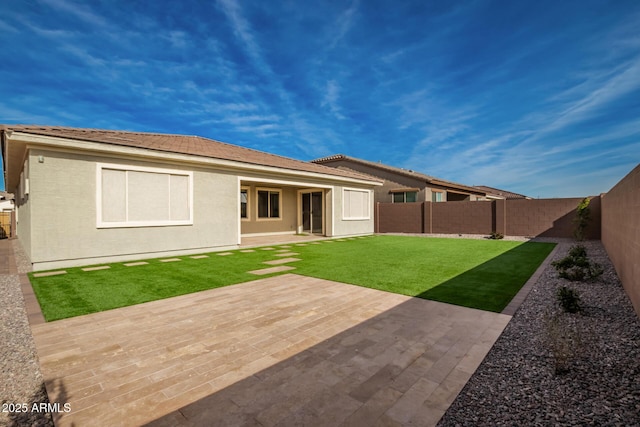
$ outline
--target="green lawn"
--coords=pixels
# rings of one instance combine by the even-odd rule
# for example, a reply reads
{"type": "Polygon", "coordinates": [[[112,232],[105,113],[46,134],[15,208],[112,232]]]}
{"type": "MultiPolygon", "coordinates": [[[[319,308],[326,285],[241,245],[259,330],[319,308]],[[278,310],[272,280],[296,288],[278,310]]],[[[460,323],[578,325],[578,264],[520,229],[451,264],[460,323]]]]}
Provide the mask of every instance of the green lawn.
{"type": "MultiPolygon", "coordinates": [[[[498,312],[503,309],[553,248],[554,244],[483,240],[423,238],[399,236],[377,236],[343,241],[330,241],[291,248],[303,260],[290,264],[296,267],[293,273],[369,287],[381,290],[498,312]]],[[[127,267],[120,263],[109,264],[111,269],[86,272],[78,268],[69,268],[66,275],[30,278],[44,315],[48,321],[106,310],[267,277],[248,274],[248,271],[268,267],[263,261],[276,259],[275,252],[257,249],[253,254],[234,251],[232,255],[220,256],[215,253],[204,259],[195,259],[185,256],[178,262],[163,263],[158,260],[150,260],[148,265],[127,267]]]]}

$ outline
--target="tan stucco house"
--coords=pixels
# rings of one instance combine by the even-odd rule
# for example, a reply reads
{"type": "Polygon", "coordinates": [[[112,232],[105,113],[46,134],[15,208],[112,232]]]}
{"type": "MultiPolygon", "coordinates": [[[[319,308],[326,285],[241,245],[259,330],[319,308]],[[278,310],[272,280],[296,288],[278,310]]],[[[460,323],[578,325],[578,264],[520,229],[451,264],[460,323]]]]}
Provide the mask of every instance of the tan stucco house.
{"type": "Polygon", "coordinates": [[[373,234],[373,189],[383,183],[371,176],[292,159],[195,136],[41,126],[3,125],[0,130],[6,189],[14,193],[17,213],[17,235],[30,258],[35,270],[126,260],[224,250],[237,248],[245,237],[303,233],[311,233],[331,237],[373,234]]]}
{"type": "Polygon", "coordinates": [[[382,203],[442,202],[451,201],[468,201],[487,200],[485,191],[478,188],[438,178],[411,170],[391,166],[381,163],[377,163],[341,154],[334,155],[312,160],[316,164],[333,167],[346,172],[362,173],[383,181],[383,185],[375,188],[375,201],[382,203]]]}

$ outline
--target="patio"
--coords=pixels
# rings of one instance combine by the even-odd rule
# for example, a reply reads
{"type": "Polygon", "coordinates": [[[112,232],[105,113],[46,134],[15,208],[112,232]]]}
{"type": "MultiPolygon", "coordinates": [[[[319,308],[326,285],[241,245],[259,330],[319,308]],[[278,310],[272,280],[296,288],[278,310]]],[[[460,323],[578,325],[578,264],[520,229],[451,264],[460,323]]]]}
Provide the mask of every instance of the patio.
{"type": "Polygon", "coordinates": [[[289,274],[54,322],[31,325],[51,403],[69,403],[72,411],[55,415],[57,426],[84,425],[319,425],[435,425],[483,359],[512,317],[323,280],[289,274]]]}

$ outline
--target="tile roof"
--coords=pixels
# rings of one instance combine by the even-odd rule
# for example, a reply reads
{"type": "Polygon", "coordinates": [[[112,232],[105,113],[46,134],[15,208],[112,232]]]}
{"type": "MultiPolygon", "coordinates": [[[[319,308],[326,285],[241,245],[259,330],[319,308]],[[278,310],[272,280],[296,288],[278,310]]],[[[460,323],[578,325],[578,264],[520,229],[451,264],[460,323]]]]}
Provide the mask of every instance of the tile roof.
{"type": "Polygon", "coordinates": [[[164,152],[184,154],[233,161],[248,164],[267,166],[305,172],[316,173],[354,179],[381,182],[381,180],[356,172],[344,171],[314,163],[301,161],[256,150],[197,136],[96,129],[30,125],[0,125],[0,131],[9,131],[101,143],[119,146],[132,147],[164,152]]]}
{"type": "Polygon", "coordinates": [[[531,197],[516,193],[487,186],[475,186],[474,187],[486,192],[489,196],[490,195],[506,198],[504,199],[530,199],[531,197]]]}
{"type": "Polygon", "coordinates": [[[332,161],[344,160],[365,165],[385,171],[424,181],[429,183],[477,193],[485,193],[484,191],[478,188],[442,179],[411,170],[402,168],[395,167],[380,163],[373,162],[340,154],[334,155],[312,160],[311,162],[319,164],[331,163],[332,161]]]}

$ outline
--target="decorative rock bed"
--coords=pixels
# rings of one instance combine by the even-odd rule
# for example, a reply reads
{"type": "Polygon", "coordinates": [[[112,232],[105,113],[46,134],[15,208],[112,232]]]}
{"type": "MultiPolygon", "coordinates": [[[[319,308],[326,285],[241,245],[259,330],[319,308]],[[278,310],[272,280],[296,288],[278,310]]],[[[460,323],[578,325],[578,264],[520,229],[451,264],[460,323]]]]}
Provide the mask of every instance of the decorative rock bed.
{"type": "MultiPolygon", "coordinates": [[[[28,321],[18,274],[1,274],[0,280],[0,401],[2,408],[0,415],[0,425],[17,426],[54,426],[51,415],[44,409],[40,411],[33,411],[33,405],[48,404],[48,398],[44,386],[35,346],[28,321]]],[[[30,266],[17,240],[13,240],[14,252],[19,273],[25,273],[29,270],[30,266]]]]}
{"type": "MultiPolygon", "coordinates": [[[[584,242],[589,258],[603,266],[604,274],[594,282],[571,282],[558,278],[555,268],[550,265],[543,273],[528,296],[483,362],[438,424],[444,426],[581,425],[621,426],[640,425],[640,322],[600,241],[584,242]],[[562,312],[557,302],[556,293],[559,286],[566,286],[577,290],[584,308],[582,313],[570,314],[562,312]],[[555,373],[558,365],[563,368],[567,372],[555,373]],[[551,351],[551,342],[556,344],[556,352],[551,351]],[[558,349],[557,343],[566,345],[558,349]]],[[[554,259],[564,258],[573,243],[561,242],[554,259]]]]}

